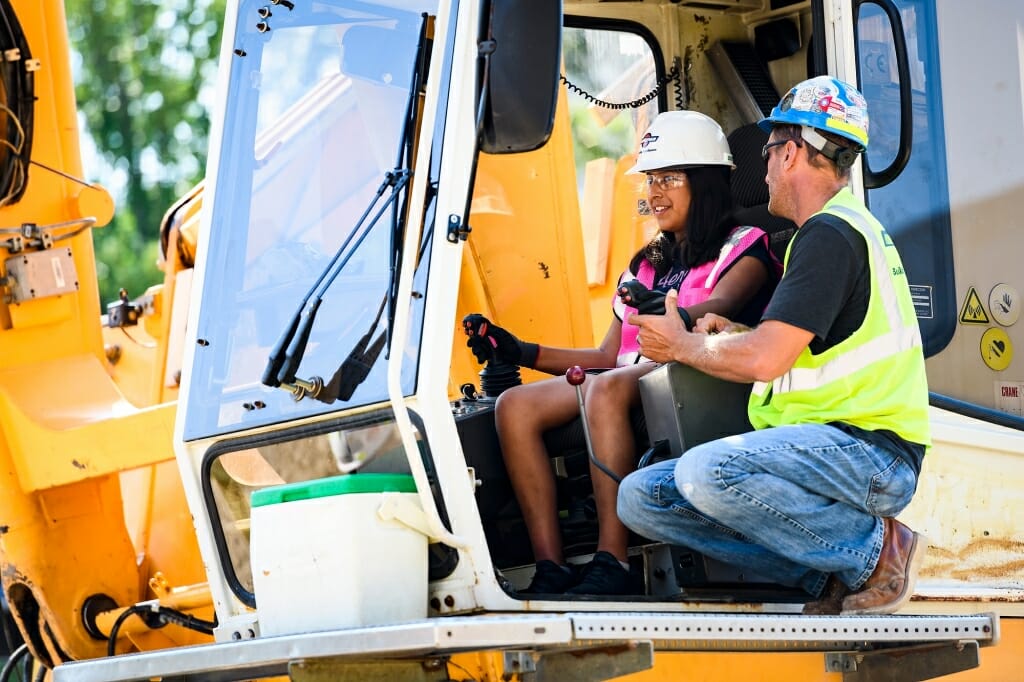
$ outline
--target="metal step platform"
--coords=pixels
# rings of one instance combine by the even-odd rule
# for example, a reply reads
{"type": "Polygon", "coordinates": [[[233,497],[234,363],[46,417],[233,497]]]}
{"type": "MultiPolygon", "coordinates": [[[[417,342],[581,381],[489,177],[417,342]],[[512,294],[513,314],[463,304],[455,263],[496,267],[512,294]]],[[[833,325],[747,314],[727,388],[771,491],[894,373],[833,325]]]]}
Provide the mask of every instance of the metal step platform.
{"type": "Polygon", "coordinates": [[[463,616],[428,619],[401,624],[263,638],[178,648],[69,663],[54,669],[53,682],[142,682],[156,679],[182,681],[225,682],[286,674],[297,682],[362,680],[428,682],[447,679],[445,656],[466,651],[502,651],[506,674],[519,673],[520,679],[535,681],[565,679],[566,666],[571,666],[574,680],[602,680],[651,668],[654,651],[821,651],[828,669],[843,673],[845,682],[874,679],[870,673],[896,656],[907,673],[901,680],[921,680],[978,666],[978,647],[996,644],[999,638],[998,616],[990,613],[956,616],[811,616],[770,614],[628,613],[624,612],[463,616]]]}

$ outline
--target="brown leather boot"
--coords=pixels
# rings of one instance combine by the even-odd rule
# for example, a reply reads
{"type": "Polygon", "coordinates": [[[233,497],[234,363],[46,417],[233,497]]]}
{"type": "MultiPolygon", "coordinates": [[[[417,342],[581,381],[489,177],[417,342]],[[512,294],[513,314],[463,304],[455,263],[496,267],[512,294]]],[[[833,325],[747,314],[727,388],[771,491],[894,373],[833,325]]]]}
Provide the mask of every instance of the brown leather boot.
{"type": "Polygon", "coordinates": [[[874,571],[861,588],[843,600],[842,615],[887,614],[896,612],[910,601],[918,572],[927,548],[925,538],[894,519],[885,517],[883,547],[874,571]]]}
{"type": "Polygon", "coordinates": [[[830,575],[822,592],[817,600],[808,602],[803,606],[802,615],[838,615],[842,612],[843,600],[851,591],[835,574],[830,575]]]}

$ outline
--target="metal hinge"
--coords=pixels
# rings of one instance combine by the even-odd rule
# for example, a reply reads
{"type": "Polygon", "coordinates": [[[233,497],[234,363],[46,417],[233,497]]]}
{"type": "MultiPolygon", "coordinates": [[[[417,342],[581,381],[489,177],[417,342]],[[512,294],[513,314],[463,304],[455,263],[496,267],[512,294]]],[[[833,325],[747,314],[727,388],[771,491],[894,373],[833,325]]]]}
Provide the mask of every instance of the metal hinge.
{"type": "Polygon", "coordinates": [[[455,214],[451,214],[448,219],[447,240],[451,243],[457,243],[460,241],[465,241],[468,237],[472,229],[468,224],[464,225],[460,216],[455,214]]]}

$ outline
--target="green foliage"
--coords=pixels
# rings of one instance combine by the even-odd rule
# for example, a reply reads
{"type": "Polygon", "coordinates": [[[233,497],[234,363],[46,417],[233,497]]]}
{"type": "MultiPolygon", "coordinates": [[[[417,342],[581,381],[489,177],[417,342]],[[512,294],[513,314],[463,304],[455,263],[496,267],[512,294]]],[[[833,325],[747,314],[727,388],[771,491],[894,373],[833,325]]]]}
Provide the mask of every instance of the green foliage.
{"type": "Polygon", "coordinates": [[[601,124],[586,102],[581,99],[577,99],[569,104],[574,145],[575,164],[578,169],[582,169],[587,162],[597,158],[605,158],[618,159],[632,150],[634,135],[630,113],[623,111],[605,125],[601,124]]]}
{"type": "Polygon", "coordinates": [[[199,100],[205,87],[209,91],[214,83],[225,0],[67,0],[66,9],[71,46],[80,59],[75,77],[78,109],[111,177],[89,178],[111,189],[119,207],[111,224],[94,232],[101,299],[104,303],[116,300],[118,289],[124,287],[132,299],[162,278],[156,264],[161,219],[173,201],[200,180],[204,174],[209,127],[209,111],[199,100]]]}
{"type": "MultiPolygon", "coordinates": [[[[627,101],[633,98],[633,90],[638,84],[630,77],[637,67],[648,63],[653,70],[653,59],[648,48],[638,49],[623,38],[628,36],[619,30],[587,28],[567,28],[563,34],[563,61],[566,78],[575,86],[593,97],[607,97],[614,101],[627,101]]],[[[576,166],[581,177],[586,163],[598,158],[609,158],[615,160],[632,151],[636,140],[635,121],[636,111],[624,110],[617,113],[595,107],[582,96],[570,89],[569,104],[576,166]]]]}

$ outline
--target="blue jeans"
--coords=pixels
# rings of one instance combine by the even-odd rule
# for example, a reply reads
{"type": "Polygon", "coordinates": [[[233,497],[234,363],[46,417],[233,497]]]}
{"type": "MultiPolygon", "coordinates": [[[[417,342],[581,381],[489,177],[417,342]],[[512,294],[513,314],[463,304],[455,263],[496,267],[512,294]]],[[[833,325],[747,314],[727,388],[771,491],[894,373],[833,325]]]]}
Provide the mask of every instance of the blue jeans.
{"type": "Polygon", "coordinates": [[[802,424],[765,429],[714,441],[693,448],[677,459],[661,462],[629,474],[619,486],[617,511],[625,525],[647,538],[689,547],[713,558],[752,570],[783,585],[800,587],[815,597],[820,594],[829,574],[834,574],[851,589],[858,589],[872,573],[883,546],[883,517],[896,515],[910,502],[918,482],[914,471],[902,458],[826,424],[802,424]]]}

